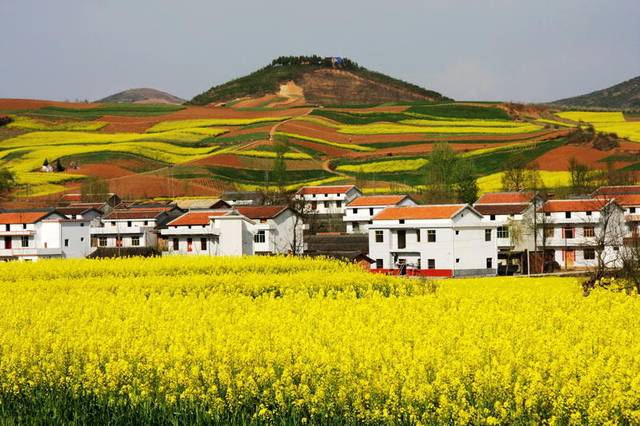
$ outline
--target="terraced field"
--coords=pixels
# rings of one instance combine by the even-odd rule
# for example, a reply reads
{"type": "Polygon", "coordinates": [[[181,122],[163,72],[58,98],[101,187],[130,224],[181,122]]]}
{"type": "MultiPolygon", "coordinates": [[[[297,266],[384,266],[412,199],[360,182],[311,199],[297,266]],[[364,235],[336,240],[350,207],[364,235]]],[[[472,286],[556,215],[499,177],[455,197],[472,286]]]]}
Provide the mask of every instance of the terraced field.
{"type": "Polygon", "coordinates": [[[36,197],[76,189],[87,175],[105,179],[113,190],[125,191],[130,197],[173,196],[198,193],[215,194],[227,189],[258,189],[273,186],[276,180],[272,172],[279,151],[286,166],[285,179],[290,190],[303,185],[356,181],[369,192],[384,192],[394,188],[410,191],[423,189],[425,172],[433,145],[445,141],[465,157],[473,160],[482,190],[496,190],[507,159],[517,154],[538,165],[548,186],[562,186],[567,184],[566,164],[571,156],[584,157],[589,164],[599,167],[612,160],[623,167],[636,167],[640,149],[640,121],[625,120],[623,113],[587,113],[579,111],[511,118],[505,105],[492,103],[413,103],[341,108],[310,107],[297,102],[286,102],[276,96],[262,99],[245,99],[219,106],[65,104],[45,101],[0,100],[0,114],[11,116],[15,120],[0,130],[0,165],[14,171],[20,186],[14,195],[36,197]],[[630,140],[610,152],[601,152],[589,147],[568,145],[565,137],[582,122],[592,122],[598,131],[613,132],[630,140]],[[42,172],[44,160],[52,164],[61,163],[65,171],[42,172]]]}

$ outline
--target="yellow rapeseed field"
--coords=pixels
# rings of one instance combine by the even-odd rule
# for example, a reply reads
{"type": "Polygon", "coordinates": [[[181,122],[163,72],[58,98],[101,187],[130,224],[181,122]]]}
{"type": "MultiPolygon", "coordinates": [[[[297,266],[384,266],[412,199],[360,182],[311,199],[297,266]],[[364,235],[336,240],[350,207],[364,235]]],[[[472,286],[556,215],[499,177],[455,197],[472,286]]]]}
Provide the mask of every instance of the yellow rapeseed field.
{"type": "Polygon", "coordinates": [[[575,278],[508,278],[451,280],[436,283],[374,275],[336,261],[276,257],[214,258],[173,258],[0,264],[0,415],[11,423],[118,423],[246,423],[507,424],[637,424],[640,420],[640,297],[598,290],[585,298],[575,278]]]}
{"type": "Polygon", "coordinates": [[[283,121],[291,118],[290,116],[286,117],[269,117],[245,118],[196,119],[176,120],[163,121],[157,124],[148,129],[147,132],[152,133],[200,127],[223,126],[242,126],[259,123],[283,121]]]}
{"type": "Polygon", "coordinates": [[[442,123],[439,121],[417,120],[406,120],[415,124],[389,123],[379,123],[360,125],[344,125],[339,128],[337,132],[348,134],[368,135],[383,134],[429,133],[438,134],[517,134],[532,133],[541,130],[541,126],[528,123],[518,123],[518,125],[512,126],[483,125],[465,125],[463,121],[455,121],[449,122],[449,125],[433,125],[428,123],[442,123]]]}
{"type": "Polygon", "coordinates": [[[428,163],[428,160],[420,158],[413,159],[392,160],[384,161],[375,161],[358,164],[347,164],[338,166],[335,170],[346,172],[371,174],[369,173],[388,173],[408,171],[414,171],[419,169],[428,163]]]}
{"type": "Polygon", "coordinates": [[[597,131],[608,133],[616,133],[619,137],[626,138],[633,141],[640,142],[640,122],[636,121],[626,121],[623,112],[598,112],[576,111],[565,112],[557,113],[558,116],[575,121],[581,121],[591,123],[597,131]]]}

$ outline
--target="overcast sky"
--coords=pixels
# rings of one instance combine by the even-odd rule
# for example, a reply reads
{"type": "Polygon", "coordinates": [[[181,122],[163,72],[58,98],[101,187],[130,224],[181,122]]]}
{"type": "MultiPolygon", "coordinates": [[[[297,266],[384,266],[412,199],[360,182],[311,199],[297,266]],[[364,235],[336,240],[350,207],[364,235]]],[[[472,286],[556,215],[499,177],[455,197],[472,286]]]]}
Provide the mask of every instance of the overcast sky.
{"type": "Polygon", "coordinates": [[[324,0],[320,1],[288,0],[223,1],[211,0],[0,0],[0,97],[94,100],[131,87],[154,87],[188,99],[214,85],[251,72],[279,55],[316,54],[331,56],[346,56],[369,68],[435,90],[459,100],[545,101],[581,94],[640,75],[640,0],[324,0]]]}

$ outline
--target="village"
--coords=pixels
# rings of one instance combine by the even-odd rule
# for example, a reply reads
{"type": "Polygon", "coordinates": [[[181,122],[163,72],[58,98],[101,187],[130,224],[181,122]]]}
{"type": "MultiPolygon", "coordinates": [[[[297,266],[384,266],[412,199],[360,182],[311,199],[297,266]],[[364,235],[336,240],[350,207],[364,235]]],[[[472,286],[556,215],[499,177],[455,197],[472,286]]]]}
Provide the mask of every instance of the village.
{"type": "Polygon", "coordinates": [[[272,204],[260,193],[225,193],[219,198],[201,198],[137,202],[124,202],[115,194],[105,194],[99,202],[89,202],[80,194],[64,194],[56,206],[45,209],[0,211],[0,259],[5,260],[33,261],[52,258],[86,258],[173,255],[202,256],[299,255],[333,257],[356,263],[373,272],[397,275],[441,277],[489,276],[584,270],[596,267],[611,269],[619,267],[636,236],[640,219],[640,186],[612,186],[599,188],[587,198],[569,199],[545,199],[542,195],[526,191],[485,193],[474,204],[441,204],[419,205],[409,194],[366,195],[355,185],[302,187],[288,203],[272,204]]]}

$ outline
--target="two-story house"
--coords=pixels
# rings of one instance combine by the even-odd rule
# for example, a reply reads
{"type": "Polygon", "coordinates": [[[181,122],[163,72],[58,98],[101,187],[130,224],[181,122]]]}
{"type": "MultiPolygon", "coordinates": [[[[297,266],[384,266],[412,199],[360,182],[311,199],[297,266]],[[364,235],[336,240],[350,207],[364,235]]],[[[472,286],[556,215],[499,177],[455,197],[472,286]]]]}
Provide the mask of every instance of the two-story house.
{"type": "Polygon", "coordinates": [[[407,195],[374,195],[372,196],[359,196],[346,205],[343,220],[346,224],[346,229],[347,233],[367,233],[366,226],[370,224],[373,217],[387,207],[416,205],[415,201],[407,195]]]}
{"type": "Polygon", "coordinates": [[[484,216],[484,222],[496,225],[498,251],[499,273],[503,274],[522,273],[529,272],[527,263],[528,253],[535,250],[535,210],[542,205],[543,199],[532,192],[524,192],[498,192],[483,194],[474,205],[474,208],[484,216]]]}
{"type": "Polygon", "coordinates": [[[304,227],[302,219],[298,213],[286,206],[238,206],[235,210],[255,223],[254,227],[253,250],[254,254],[285,254],[289,253],[302,254],[304,247],[303,233],[304,227]]]}
{"type": "Polygon", "coordinates": [[[233,209],[207,211],[197,210],[190,211],[170,221],[160,232],[163,238],[167,241],[165,255],[197,255],[220,256],[237,256],[254,254],[254,222],[233,209]]]}
{"type": "Polygon", "coordinates": [[[137,248],[141,247],[156,248],[158,245],[157,230],[171,220],[180,215],[182,211],[173,206],[166,206],[162,207],[141,207],[119,208],[115,209],[103,217],[99,225],[90,227],[93,247],[114,248],[137,248]]]}
{"type": "Polygon", "coordinates": [[[362,192],[354,185],[340,185],[338,186],[308,186],[300,188],[296,195],[298,198],[304,200],[305,207],[312,213],[323,214],[342,215],[347,204],[357,197],[362,196],[362,192]]]}
{"type": "Polygon", "coordinates": [[[613,267],[619,264],[619,251],[627,230],[624,217],[624,210],[613,200],[605,198],[591,198],[571,200],[547,200],[538,211],[538,248],[544,250],[546,259],[552,259],[564,268],[585,268],[597,266],[599,256],[607,267],[613,267]]]}
{"type": "Polygon", "coordinates": [[[369,257],[375,261],[371,268],[378,272],[401,274],[405,273],[417,275],[450,277],[457,276],[495,275],[497,266],[497,244],[496,225],[484,221],[482,215],[471,206],[462,204],[453,205],[433,205],[398,207],[388,207],[373,217],[372,224],[368,225],[369,235],[369,257]]]}
{"type": "Polygon", "coordinates": [[[92,250],[90,243],[90,220],[81,218],[77,219],[69,219],[64,215],[54,211],[17,211],[0,213],[0,260],[15,260],[34,261],[47,258],[83,258],[90,254],[92,250]]]}

